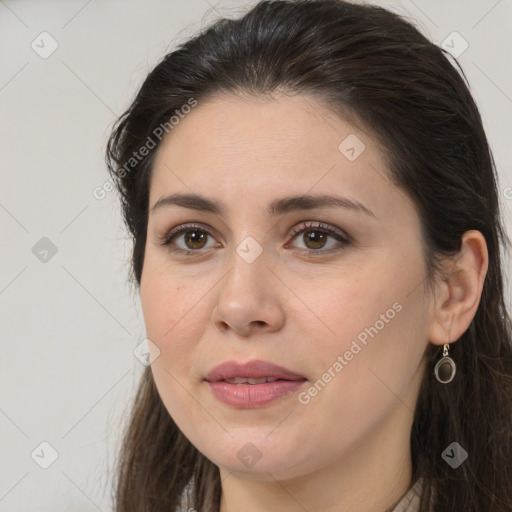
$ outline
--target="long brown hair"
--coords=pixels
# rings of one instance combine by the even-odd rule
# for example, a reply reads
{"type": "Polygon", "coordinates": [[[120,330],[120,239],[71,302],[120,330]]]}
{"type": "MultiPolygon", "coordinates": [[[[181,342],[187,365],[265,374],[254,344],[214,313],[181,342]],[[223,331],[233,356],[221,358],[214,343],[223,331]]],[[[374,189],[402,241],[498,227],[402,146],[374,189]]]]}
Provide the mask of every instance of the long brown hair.
{"type": "MultiPolygon", "coordinates": [[[[438,347],[428,345],[427,366],[417,404],[410,440],[413,464],[413,481],[423,478],[422,512],[432,498],[435,511],[511,512],[512,508],[512,350],[511,319],[506,309],[500,250],[510,246],[500,217],[496,171],[479,112],[463,78],[439,47],[428,41],[412,24],[395,14],[376,6],[353,4],[339,0],[261,1],[238,20],[221,19],[163,58],[146,79],[131,106],[116,123],[108,143],[106,160],[120,196],[125,221],[134,242],[130,277],[139,285],[144,261],[150,180],[153,158],[159,146],[158,127],[173,128],[168,121],[192,101],[202,102],[216,92],[268,95],[279,91],[313,94],[370,129],[384,146],[391,180],[413,199],[420,215],[429,285],[435,279],[440,258],[458,253],[464,231],[479,230],[486,239],[489,265],[478,310],[471,324],[450,352],[457,365],[457,378],[447,386],[433,378],[433,366],[439,355],[438,347]],[[456,441],[468,452],[468,459],[456,469],[444,462],[442,451],[456,441]],[[156,143],[146,156],[132,158],[150,138],[156,143]]],[[[185,438],[163,405],[148,366],[143,376],[128,419],[116,471],[115,512],[176,511],[187,485],[193,482],[190,506],[200,512],[218,512],[221,489],[219,469],[185,438]]]]}

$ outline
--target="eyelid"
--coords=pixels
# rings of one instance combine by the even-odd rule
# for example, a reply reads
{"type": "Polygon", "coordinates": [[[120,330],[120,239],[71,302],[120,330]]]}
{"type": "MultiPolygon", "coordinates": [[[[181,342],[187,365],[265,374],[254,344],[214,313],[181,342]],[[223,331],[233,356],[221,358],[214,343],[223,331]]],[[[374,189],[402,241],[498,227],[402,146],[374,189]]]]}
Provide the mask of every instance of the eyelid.
{"type": "Polygon", "coordinates": [[[304,231],[317,229],[328,233],[334,235],[347,242],[351,241],[351,238],[343,231],[328,224],[326,224],[320,221],[304,221],[298,225],[293,228],[290,235],[294,237],[304,231]]]}
{"type": "Polygon", "coordinates": [[[196,229],[205,231],[214,230],[209,226],[191,222],[193,223],[184,223],[177,226],[166,232],[162,235],[157,238],[164,239],[168,239],[174,235],[179,233],[188,229],[196,229]]]}
{"type": "MultiPolygon", "coordinates": [[[[330,249],[300,249],[304,252],[311,254],[326,254],[341,249],[339,245],[347,245],[353,242],[351,237],[339,229],[319,221],[303,221],[294,227],[288,235],[293,239],[303,232],[310,230],[312,231],[316,229],[327,234],[338,241],[338,246],[330,249]]],[[[192,250],[180,249],[170,249],[171,240],[176,236],[180,236],[187,231],[195,229],[205,232],[209,236],[213,237],[211,231],[215,232],[215,230],[209,226],[194,222],[180,224],[169,231],[157,236],[160,245],[169,246],[169,250],[176,252],[180,252],[183,254],[198,254],[205,251],[201,249],[192,250]]]]}

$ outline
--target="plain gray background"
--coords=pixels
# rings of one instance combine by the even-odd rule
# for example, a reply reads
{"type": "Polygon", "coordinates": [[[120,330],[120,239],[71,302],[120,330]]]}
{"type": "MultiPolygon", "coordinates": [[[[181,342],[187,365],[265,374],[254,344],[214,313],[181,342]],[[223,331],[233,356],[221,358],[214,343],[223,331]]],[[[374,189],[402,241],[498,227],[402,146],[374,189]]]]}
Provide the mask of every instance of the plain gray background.
{"type": "MultiPolygon", "coordinates": [[[[143,365],[132,352],[146,336],[136,290],[127,284],[130,244],[123,228],[116,196],[111,191],[100,201],[92,193],[109,179],[102,157],[108,130],[114,119],[124,111],[149,70],[170,50],[220,15],[233,17],[255,2],[227,2],[223,0],[113,1],[88,0],[55,1],[0,1],[0,126],[1,166],[0,217],[2,248],[0,291],[2,338],[0,417],[1,440],[0,489],[0,511],[111,511],[112,466],[118,445],[123,411],[134,393],[143,365]]],[[[510,31],[512,0],[486,1],[405,0],[394,2],[375,1],[413,19],[422,32],[440,45],[448,38],[454,52],[464,50],[459,59],[481,111],[500,175],[500,190],[509,236],[512,236],[512,172],[511,168],[512,86],[510,31]]],[[[508,276],[512,275],[510,259],[506,263],[508,276]]]]}

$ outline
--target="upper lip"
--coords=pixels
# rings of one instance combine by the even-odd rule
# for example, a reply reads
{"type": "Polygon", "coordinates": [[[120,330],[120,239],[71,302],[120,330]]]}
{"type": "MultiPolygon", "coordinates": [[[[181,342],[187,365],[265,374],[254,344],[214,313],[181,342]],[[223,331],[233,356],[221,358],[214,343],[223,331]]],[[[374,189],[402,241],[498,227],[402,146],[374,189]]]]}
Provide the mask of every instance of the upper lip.
{"type": "Polygon", "coordinates": [[[205,380],[212,382],[216,382],[239,377],[258,378],[267,377],[286,380],[305,380],[304,376],[295,373],[285,368],[270,362],[261,360],[253,360],[248,362],[226,361],[213,368],[207,375],[205,380]]]}

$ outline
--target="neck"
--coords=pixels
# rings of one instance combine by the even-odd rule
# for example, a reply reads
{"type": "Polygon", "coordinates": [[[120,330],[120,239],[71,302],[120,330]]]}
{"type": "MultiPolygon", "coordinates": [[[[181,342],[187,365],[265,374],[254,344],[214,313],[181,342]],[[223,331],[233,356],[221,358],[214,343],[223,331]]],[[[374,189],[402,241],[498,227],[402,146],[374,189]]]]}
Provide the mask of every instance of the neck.
{"type": "Polygon", "coordinates": [[[409,441],[413,417],[411,410],[402,402],[367,436],[348,453],[343,454],[336,462],[317,471],[294,479],[277,481],[268,475],[267,480],[252,480],[246,476],[238,476],[220,467],[220,474],[222,485],[220,512],[266,512],[271,509],[286,512],[322,511],[327,512],[382,512],[393,509],[410,487],[412,472],[412,466],[409,441]]]}

